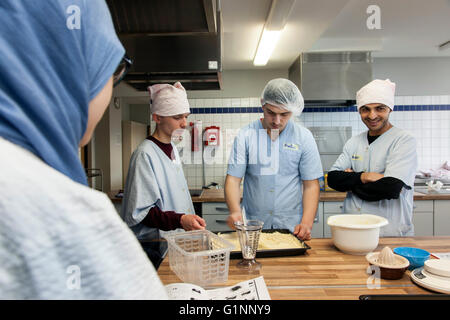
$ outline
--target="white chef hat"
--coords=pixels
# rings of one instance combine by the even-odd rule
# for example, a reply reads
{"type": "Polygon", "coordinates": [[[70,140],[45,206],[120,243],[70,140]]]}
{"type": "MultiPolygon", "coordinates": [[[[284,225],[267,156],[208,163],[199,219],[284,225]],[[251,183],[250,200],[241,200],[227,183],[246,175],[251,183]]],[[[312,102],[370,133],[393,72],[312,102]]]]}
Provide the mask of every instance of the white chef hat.
{"type": "Polygon", "coordinates": [[[261,100],[262,105],[265,105],[267,103],[280,108],[291,112],[295,115],[300,115],[304,108],[304,100],[302,95],[300,91],[296,85],[291,81],[287,79],[281,78],[277,78],[269,81],[263,90],[261,100]]]}
{"type": "Polygon", "coordinates": [[[162,116],[172,116],[186,113],[190,113],[189,103],[187,97],[186,91],[180,82],[176,82],[173,86],[169,84],[158,84],[147,87],[149,92],[151,100],[150,99],[151,113],[156,114],[162,116]]]}
{"type": "Polygon", "coordinates": [[[372,81],[363,87],[357,92],[356,97],[358,111],[362,106],[373,103],[380,103],[387,106],[393,111],[395,102],[394,104],[395,89],[396,85],[388,79],[384,80],[377,79],[372,81]]]}

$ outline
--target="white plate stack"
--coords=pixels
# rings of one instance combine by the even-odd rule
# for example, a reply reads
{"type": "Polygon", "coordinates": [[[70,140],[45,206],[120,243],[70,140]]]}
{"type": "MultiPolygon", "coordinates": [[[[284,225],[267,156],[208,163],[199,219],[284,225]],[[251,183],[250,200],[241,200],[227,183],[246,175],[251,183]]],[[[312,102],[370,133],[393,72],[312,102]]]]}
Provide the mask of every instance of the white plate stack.
{"type": "Polygon", "coordinates": [[[430,290],[446,294],[450,294],[450,259],[430,259],[425,262],[424,267],[418,268],[411,272],[411,279],[417,284],[421,286],[430,290]]]}

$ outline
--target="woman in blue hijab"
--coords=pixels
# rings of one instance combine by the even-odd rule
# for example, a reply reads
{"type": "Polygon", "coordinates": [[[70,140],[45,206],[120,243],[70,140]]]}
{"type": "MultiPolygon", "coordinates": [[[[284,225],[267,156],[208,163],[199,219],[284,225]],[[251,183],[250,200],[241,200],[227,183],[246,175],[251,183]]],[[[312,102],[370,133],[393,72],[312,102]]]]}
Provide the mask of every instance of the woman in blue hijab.
{"type": "Polygon", "coordinates": [[[153,267],[132,233],[119,217],[106,195],[87,187],[85,173],[78,157],[78,148],[88,143],[96,126],[110,102],[115,78],[113,74],[124,57],[124,50],[115,33],[110,14],[104,0],[73,0],[45,1],[1,0],[0,6],[0,180],[0,299],[104,299],[167,298],[165,291],[153,267]]]}

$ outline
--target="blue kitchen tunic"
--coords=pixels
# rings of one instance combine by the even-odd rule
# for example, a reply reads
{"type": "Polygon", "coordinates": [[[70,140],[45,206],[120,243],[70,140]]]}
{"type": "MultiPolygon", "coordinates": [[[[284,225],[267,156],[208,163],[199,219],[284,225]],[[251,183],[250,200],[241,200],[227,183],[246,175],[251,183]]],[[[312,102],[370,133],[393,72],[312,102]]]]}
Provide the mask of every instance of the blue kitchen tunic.
{"type": "Polygon", "coordinates": [[[323,175],[322,167],[318,150],[314,138],[309,130],[290,121],[274,142],[263,127],[261,121],[257,120],[240,130],[234,142],[230,155],[227,174],[240,178],[244,177],[243,205],[248,219],[257,219],[264,222],[264,229],[276,228],[289,229],[292,233],[296,225],[300,223],[303,211],[302,204],[302,180],[315,180],[323,175]]]}
{"type": "Polygon", "coordinates": [[[121,216],[127,224],[133,231],[139,239],[159,238],[159,232],[164,233],[155,228],[150,228],[141,223],[152,207],[156,206],[163,211],[174,211],[178,213],[193,214],[195,213],[186,180],[183,172],[182,165],[177,149],[172,143],[175,156],[175,160],[171,160],[154,142],[146,139],[138,147],[133,153],[131,158],[124,194],[121,216]]]}
{"type": "Polygon", "coordinates": [[[409,236],[414,235],[414,227],[412,223],[413,201],[413,188],[415,175],[418,165],[416,146],[416,139],[405,131],[393,126],[369,145],[367,138],[367,131],[351,138],[345,145],[342,153],[330,170],[343,170],[350,168],[356,172],[375,172],[384,174],[384,177],[392,177],[401,180],[407,187],[402,189],[398,199],[374,201],[364,201],[351,192],[348,192],[344,204],[343,212],[350,213],[364,213],[373,214],[385,217],[390,223],[379,231],[381,236],[409,236]]]}

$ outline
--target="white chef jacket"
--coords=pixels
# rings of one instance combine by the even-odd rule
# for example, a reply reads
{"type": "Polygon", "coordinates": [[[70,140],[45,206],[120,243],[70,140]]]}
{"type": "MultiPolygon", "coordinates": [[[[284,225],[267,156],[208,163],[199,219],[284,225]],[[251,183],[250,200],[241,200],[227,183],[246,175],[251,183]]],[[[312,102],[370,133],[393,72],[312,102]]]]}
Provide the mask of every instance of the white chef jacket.
{"type": "Polygon", "coordinates": [[[345,144],[343,152],[339,157],[330,170],[330,171],[337,170],[342,171],[349,168],[356,172],[375,172],[383,174],[386,177],[392,177],[400,180],[406,184],[410,189],[404,187],[401,192],[398,199],[374,201],[364,201],[351,192],[348,192],[344,204],[343,211],[346,213],[365,213],[378,215],[386,218],[390,224],[380,229],[380,236],[409,236],[414,235],[414,227],[412,223],[413,201],[413,188],[415,175],[418,165],[416,146],[416,139],[411,135],[405,131],[396,127],[392,127],[369,145],[367,137],[367,131],[353,137],[345,144]]]}
{"type": "Polygon", "coordinates": [[[159,237],[159,233],[165,233],[155,228],[149,228],[141,223],[152,207],[156,206],[163,211],[174,211],[178,213],[195,214],[192,201],[186,180],[183,172],[181,160],[176,148],[172,143],[175,159],[171,160],[152,140],[145,139],[133,153],[131,159],[126,183],[124,191],[124,196],[121,211],[121,215],[124,220],[133,231],[139,239],[151,239],[159,237]]]}

